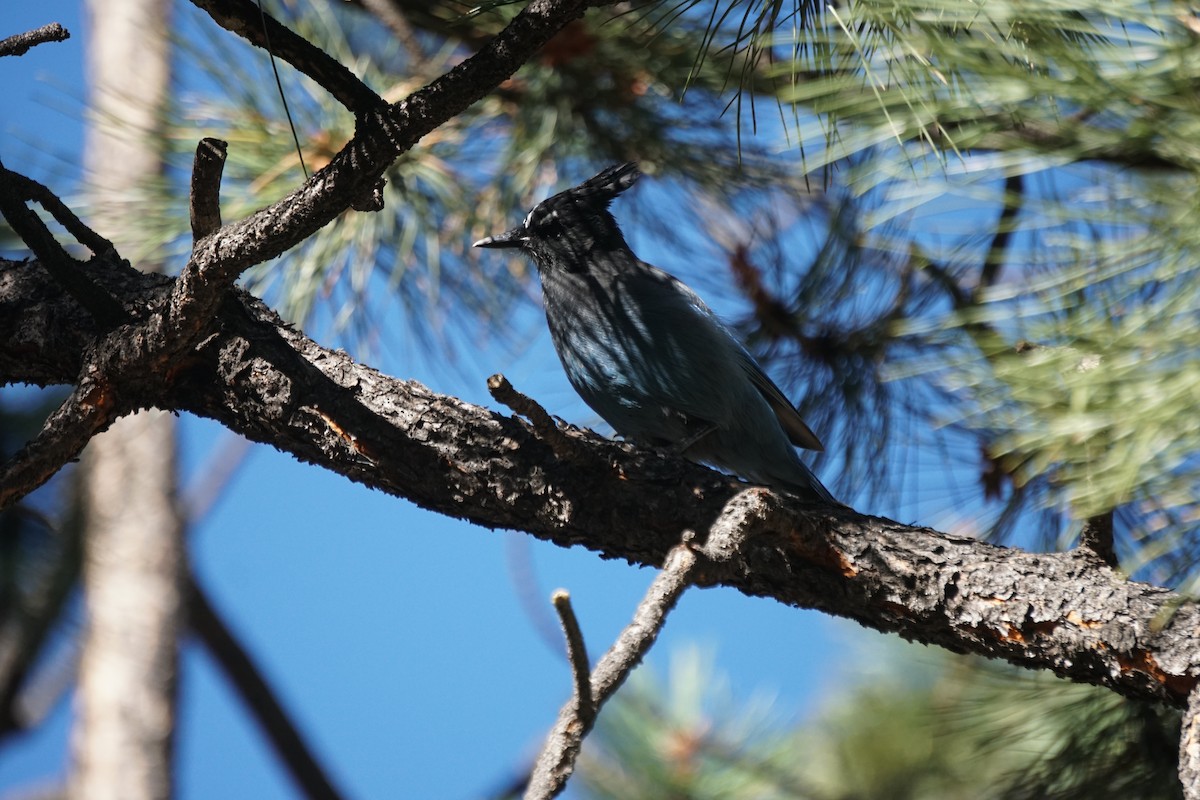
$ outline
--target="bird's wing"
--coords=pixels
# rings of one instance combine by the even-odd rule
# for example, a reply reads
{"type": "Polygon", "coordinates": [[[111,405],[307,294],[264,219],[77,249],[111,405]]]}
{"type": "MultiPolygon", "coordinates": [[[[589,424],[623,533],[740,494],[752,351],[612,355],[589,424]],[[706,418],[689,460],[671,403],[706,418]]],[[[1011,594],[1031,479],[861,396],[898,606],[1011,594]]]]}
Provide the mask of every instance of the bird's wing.
{"type": "Polygon", "coordinates": [[[792,444],[799,447],[823,452],[824,447],[820,440],[806,424],[796,409],[779,388],[764,372],[744,348],[739,347],[740,364],[749,376],[754,385],[772,409],[792,444]]]}
{"type": "Polygon", "coordinates": [[[670,275],[649,265],[645,265],[656,274],[665,277],[664,286],[669,284],[672,289],[671,294],[683,301],[714,323],[714,329],[729,340],[736,352],[739,364],[749,377],[754,386],[768,403],[793,445],[818,451],[824,451],[824,445],[803,420],[797,410],[716,315],[692,289],[670,275]]]}

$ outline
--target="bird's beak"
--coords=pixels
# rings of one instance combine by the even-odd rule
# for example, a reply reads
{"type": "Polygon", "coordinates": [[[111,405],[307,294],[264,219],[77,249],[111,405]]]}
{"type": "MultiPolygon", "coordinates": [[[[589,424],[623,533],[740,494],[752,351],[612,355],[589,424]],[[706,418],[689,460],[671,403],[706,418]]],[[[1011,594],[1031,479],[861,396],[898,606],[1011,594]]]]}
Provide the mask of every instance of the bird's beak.
{"type": "Polygon", "coordinates": [[[523,246],[528,239],[525,227],[522,225],[505,232],[484,238],[473,243],[473,247],[488,248],[518,248],[523,246]]]}

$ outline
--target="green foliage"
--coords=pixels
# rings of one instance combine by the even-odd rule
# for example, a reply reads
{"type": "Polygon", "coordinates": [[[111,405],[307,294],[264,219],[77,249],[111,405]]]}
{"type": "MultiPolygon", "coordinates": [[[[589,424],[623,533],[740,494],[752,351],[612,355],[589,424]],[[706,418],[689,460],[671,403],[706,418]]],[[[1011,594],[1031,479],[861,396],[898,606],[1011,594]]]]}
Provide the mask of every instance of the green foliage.
{"type": "Polygon", "coordinates": [[[596,730],[585,744],[576,778],[585,797],[609,800],[649,800],[661,798],[690,798],[694,800],[745,798],[768,800],[809,796],[801,789],[807,783],[793,753],[787,768],[775,763],[782,734],[767,697],[735,699],[725,678],[714,673],[710,658],[690,649],[672,657],[668,679],[661,681],[642,667],[601,715],[596,730]]]}
{"type": "MultiPolygon", "coordinates": [[[[772,54],[773,75],[790,84],[777,98],[788,111],[804,168],[825,187],[827,226],[809,260],[759,247],[749,255],[776,292],[777,304],[758,303],[743,328],[810,390],[818,430],[838,430],[834,451],[846,454],[865,499],[926,492],[920,515],[947,513],[945,524],[1000,538],[1040,517],[1041,536],[1020,539],[1033,546],[1067,545],[1083,519],[1118,507],[1119,546],[1128,567],[1178,585],[1196,566],[1186,539],[1196,520],[1200,435],[1192,410],[1200,400],[1196,218],[1200,106],[1195,96],[1199,24],[1176,6],[1150,3],[903,0],[888,3],[862,2],[792,11],[808,23],[787,34],[777,25],[755,45],[772,54]],[[880,461],[891,475],[879,480],[880,461]]],[[[891,502],[887,510],[902,513],[916,504],[891,502]]]]}
{"type": "MultiPolygon", "coordinates": [[[[766,142],[737,147],[738,120],[720,115],[719,96],[739,55],[723,53],[697,64],[696,54],[705,47],[707,28],[696,20],[670,24],[648,12],[602,14],[572,24],[499,90],[431,134],[387,172],[383,213],[347,213],[276,263],[263,265],[248,275],[248,284],[295,320],[307,319],[321,299],[332,297],[335,326],[355,326],[359,345],[374,339],[372,311],[382,308],[381,298],[398,299],[418,344],[445,350],[457,344],[447,332],[483,322],[489,335],[512,336],[506,320],[513,300],[528,290],[531,276],[523,260],[514,259],[498,269],[495,259],[478,259],[469,242],[514,223],[514,216],[566,180],[590,173],[597,163],[637,157],[646,170],[685,177],[716,208],[727,204],[732,186],[783,186],[793,205],[808,192],[802,182],[782,180],[766,142]]],[[[304,179],[266,57],[212,27],[187,27],[178,44],[189,67],[207,74],[177,105],[170,131],[183,170],[199,135],[217,136],[231,143],[222,193],[224,219],[236,219],[289,193],[304,179]]],[[[291,27],[341,62],[390,101],[397,101],[458,62],[520,10],[511,3],[493,3],[473,9],[462,3],[403,4],[405,36],[353,6],[327,0],[309,4],[277,3],[272,10],[291,27]]],[[[280,64],[284,88],[309,171],[321,168],[353,134],[353,119],[318,87],[280,64]]],[[[186,248],[186,218],[165,196],[147,202],[147,238],[156,247],[186,248]]]]}
{"type": "MultiPolygon", "coordinates": [[[[1000,539],[1024,529],[1023,544],[1042,547],[1067,546],[1086,517],[1117,508],[1120,555],[1139,574],[1174,584],[1190,579],[1196,560],[1186,542],[1195,521],[1200,427],[1191,411],[1200,399],[1196,210],[1198,23],[1175,7],[1142,3],[910,0],[840,4],[687,0],[618,6],[571,24],[501,88],[429,136],[388,172],[383,213],[347,213],[275,264],[262,265],[248,276],[249,285],[299,321],[320,307],[362,347],[381,337],[375,314],[394,301],[403,309],[411,342],[442,353],[485,335],[518,345],[513,306],[533,285],[524,260],[478,259],[468,243],[510,224],[538,198],[606,162],[637,157],[658,186],[675,186],[675,215],[634,195],[626,211],[681,263],[725,264],[729,269],[690,278],[710,297],[729,290],[731,276],[748,302],[740,330],[802,399],[802,410],[826,441],[837,493],[878,510],[1000,539]]],[[[201,133],[229,140],[224,216],[233,219],[283,196],[303,180],[266,57],[207,25],[180,38],[185,60],[208,73],[179,102],[171,129],[183,168],[201,133]]],[[[278,2],[273,11],[393,101],[470,54],[516,14],[521,4],[396,1],[399,20],[369,16],[356,4],[278,2]]],[[[353,133],[353,120],[322,91],[282,65],[284,84],[309,169],[321,168],[353,133]]],[[[164,196],[149,204],[147,241],[156,249],[187,243],[180,205],[164,196]]]]}
{"type": "Polygon", "coordinates": [[[1126,700],[1106,690],[1073,684],[985,661],[914,653],[912,647],[887,646],[888,663],[923,664],[915,673],[881,672],[830,697],[813,718],[789,726],[765,699],[736,703],[710,661],[689,650],[674,656],[665,683],[642,669],[602,715],[594,738],[585,747],[579,776],[587,798],[716,798],[768,800],[1017,800],[1022,797],[1061,800],[1120,800],[1133,797],[1173,798],[1181,796],[1175,764],[1179,714],[1148,704],[1126,700]]]}

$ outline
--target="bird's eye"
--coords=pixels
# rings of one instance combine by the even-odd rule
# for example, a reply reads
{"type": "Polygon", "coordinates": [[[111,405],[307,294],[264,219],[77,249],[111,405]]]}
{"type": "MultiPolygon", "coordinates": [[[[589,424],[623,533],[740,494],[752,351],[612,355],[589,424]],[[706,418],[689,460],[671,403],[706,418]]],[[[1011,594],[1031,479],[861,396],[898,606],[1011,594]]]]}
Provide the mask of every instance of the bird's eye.
{"type": "Polygon", "coordinates": [[[534,223],[537,234],[544,238],[554,238],[563,234],[565,229],[560,219],[553,215],[539,219],[534,223]]]}

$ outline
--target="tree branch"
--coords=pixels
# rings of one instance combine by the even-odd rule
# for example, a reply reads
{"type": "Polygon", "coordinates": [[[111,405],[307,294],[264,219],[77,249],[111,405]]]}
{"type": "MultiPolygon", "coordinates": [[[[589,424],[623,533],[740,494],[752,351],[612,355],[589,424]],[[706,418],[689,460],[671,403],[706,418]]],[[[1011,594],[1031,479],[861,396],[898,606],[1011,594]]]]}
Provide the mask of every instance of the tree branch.
{"type": "MultiPolygon", "coordinates": [[[[311,235],[373,190],[397,157],[412,148],[420,139],[479,100],[514,73],[568,22],[581,16],[588,7],[609,4],[592,0],[533,0],[500,33],[475,54],[402,101],[388,107],[379,99],[356,101],[357,133],[329,163],[292,194],[196,243],[188,268],[217,284],[230,285],[245,269],[281,254],[311,235]]],[[[228,28],[243,35],[260,24],[257,8],[246,0],[194,0],[201,9],[215,8],[228,28]]],[[[306,63],[272,34],[271,40],[277,56],[306,63]]],[[[337,97],[340,84],[326,85],[323,72],[311,76],[337,97]]]]}
{"type": "Polygon", "coordinates": [[[48,187],[26,176],[7,170],[3,174],[4,179],[11,181],[23,199],[36,202],[40,205],[81,244],[88,248],[94,255],[102,255],[113,249],[113,244],[108,240],[94,231],[77,217],[62,200],[55,195],[48,187]]]}
{"type": "Polygon", "coordinates": [[[77,458],[91,438],[111,425],[121,411],[109,384],[102,375],[89,375],[84,378],[73,391],[47,419],[38,435],[13,456],[0,470],[0,510],[8,508],[45,483],[64,466],[77,458]]]}
{"type": "Polygon", "coordinates": [[[339,102],[356,115],[386,103],[345,66],[267,14],[253,0],[192,0],[193,4],[208,14],[220,26],[288,63],[323,87],[339,102]]]}
{"type": "Polygon", "coordinates": [[[528,419],[537,434],[551,446],[557,456],[567,458],[571,456],[574,445],[572,439],[560,430],[549,413],[533,399],[516,390],[502,374],[497,373],[488,378],[487,386],[492,397],[506,406],[516,413],[528,419]]]}
{"type": "Polygon", "coordinates": [[[601,659],[590,678],[592,703],[585,705],[579,692],[563,706],[536,762],[525,795],[526,800],[550,800],[562,791],[572,773],[583,740],[591,730],[600,709],[622,684],[652,646],[668,615],[690,583],[698,558],[687,541],[669,551],[666,561],[637,608],[633,619],[601,659]]]}
{"type": "Polygon", "coordinates": [[[1114,512],[1110,510],[1091,517],[1085,520],[1080,536],[1079,546],[1093,555],[1106,565],[1114,568],[1119,565],[1114,546],[1114,512]]]}
{"type": "Polygon", "coordinates": [[[1021,212],[1024,195],[1024,178],[1019,172],[1006,177],[1003,189],[1002,209],[996,224],[995,233],[984,257],[979,281],[971,295],[970,304],[975,305],[982,303],[984,292],[994,286],[998,280],[1014,234],[1016,222],[1021,212]]]}
{"type": "Polygon", "coordinates": [[[79,526],[72,524],[59,526],[44,515],[28,506],[18,506],[0,515],[0,537],[20,537],[27,526],[42,526],[57,542],[47,568],[34,568],[23,575],[28,587],[22,593],[24,598],[12,603],[5,611],[6,620],[0,624],[0,743],[11,733],[30,729],[40,724],[58,699],[74,683],[78,650],[74,645],[46,660],[44,647],[78,583],[82,553],[82,544],[79,526]],[[36,671],[32,668],[40,660],[42,665],[36,671]]]}
{"type": "Polygon", "coordinates": [[[49,42],[57,42],[67,40],[70,36],[70,32],[58,23],[51,23],[36,29],[11,36],[0,41],[0,56],[21,56],[37,45],[49,42]]]}
{"type": "Polygon", "coordinates": [[[336,800],[343,797],[308,746],[257,666],[213,606],[193,575],[188,575],[186,588],[189,599],[188,609],[190,626],[258,722],[263,733],[303,794],[314,800],[336,800]]]}
{"type": "Polygon", "coordinates": [[[219,229],[221,225],[220,200],[220,185],[227,153],[228,142],[213,138],[204,138],[198,143],[194,159],[190,193],[190,223],[194,240],[199,240],[219,229]]]}
{"type": "Polygon", "coordinates": [[[106,327],[114,327],[129,318],[124,308],[110,295],[81,270],[80,265],[66,253],[43,222],[25,204],[27,198],[21,190],[40,185],[6,169],[0,163],[0,212],[12,228],[30,248],[45,269],[74,296],[76,300],[106,327]]]}
{"type": "Polygon", "coordinates": [[[590,673],[590,663],[581,629],[571,604],[569,592],[560,588],[552,594],[552,603],[559,616],[567,647],[567,654],[575,684],[574,706],[576,716],[590,727],[598,709],[591,692],[590,673]]]}
{"type": "MultiPolygon", "coordinates": [[[[648,565],[661,564],[683,529],[696,530],[702,540],[746,485],[674,457],[636,449],[569,426],[562,431],[577,446],[563,459],[525,423],[385,375],[308,339],[246,293],[234,289],[221,306],[216,332],[168,369],[124,375],[123,389],[155,405],[215,419],[235,432],[437,512],[489,527],[518,529],[563,546],[583,545],[607,557],[648,565]]],[[[747,593],[856,620],[869,627],[960,652],[976,653],[1177,706],[1184,705],[1200,671],[1200,611],[1169,590],[1131,581],[1075,553],[1033,554],[835,508],[804,506],[763,490],[754,490],[760,506],[746,544],[726,563],[699,569],[697,585],[726,585],[747,593]]],[[[10,380],[70,381],[93,332],[86,319],[69,330],[44,331],[47,319],[72,316],[70,299],[43,271],[0,261],[0,370],[10,380]],[[29,332],[42,325],[44,339],[29,332]]],[[[96,265],[106,286],[123,283],[142,301],[172,289],[158,276],[130,276],[119,263],[96,265]]]]}

